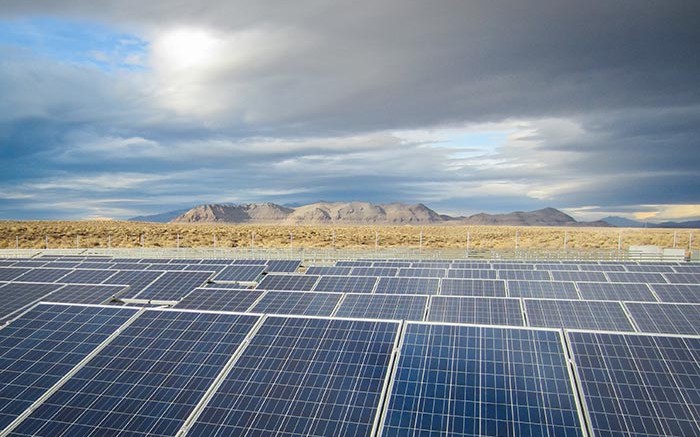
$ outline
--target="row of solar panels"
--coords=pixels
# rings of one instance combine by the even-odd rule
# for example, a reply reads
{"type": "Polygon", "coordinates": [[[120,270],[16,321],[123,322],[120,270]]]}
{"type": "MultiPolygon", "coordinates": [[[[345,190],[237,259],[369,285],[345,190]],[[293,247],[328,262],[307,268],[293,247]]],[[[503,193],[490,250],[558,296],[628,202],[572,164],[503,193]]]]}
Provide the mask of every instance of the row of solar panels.
{"type": "MultiPolygon", "coordinates": [[[[637,282],[627,283],[609,283],[558,281],[498,280],[482,279],[382,277],[324,276],[290,274],[286,275],[268,274],[257,285],[257,289],[296,291],[325,291],[369,293],[430,294],[505,297],[549,297],[556,298],[661,301],[677,302],[688,291],[696,295],[699,291],[698,282],[683,284],[649,284],[637,282]]],[[[222,287],[221,283],[213,286],[222,287]]]]}
{"type": "Polygon", "coordinates": [[[340,293],[318,292],[297,292],[200,288],[195,290],[175,305],[176,308],[260,313],[398,320],[427,321],[504,326],[522,326],[626,332],[635,332],[700,335],[700,304],[667,304],[636,302],[596,301],[478,297],[340,293]]]}
{"type": "Polygon", "coordinates": [[[365,435],[482,435],[505,436],[661,435],[698,435],[700,337],[607,333],[523,328],[351,319],[337,319],[96,306],[41,304],[0,330],[0,427],[4,435],[27,436],[147,435],[151,436],[296,435],[356,436],[365,435]]]}
{"type": "Polygon", "coordinates": [[[340,260],[335,262],[334,266],[345,267],[405,268],[471,269],[520,270],[564,270],[638,272],[674,272],[699,271],[697,265],[693,266],[687,263],[669,262],[658,263],[646,262],[622,262],[570,261],[548,262],[544,263],[539,261],[533,262],[523,261],[449,260],[340,260]]]}
{"type": "MultiPolygon", "coordinates": [[[[164,281],[146,289],[147,296],[157,296],[160,289],[172,293],[169,283],[181,288],[184,299],[172,299],[175,307],[188,309],[298,315],[429,321],[511,326],[519,326],[683,334],[699,334],[700,304],[684,304],[633,302],[624,302],[620,299],[609,300],[521,299],[517,298],[437,296],[398,294],[377,294],[322,292],[299,292],[240,289],[197,288],[198,282],[177,282],[182,272],[169,272],[164,281]]],[[[110,303],[114,300],[139,303],[149,299],[138,300],[142,293],[130,293],[128,286],[114,285],[40,284],[14,282],[0,285],[0,321],[11,319],[36,302],[43,301],[90,304],[110,303]]]]}
{"type": "Polygon", "coordinates": [[[683,272],[617,272],[566,270],[532,270],[510,269],[454,269],[406,267],[402,268],[388,267],[354,267],[332,266],[311,266],[306,270],[306,274],[323,275],[368,276],[430,277],[447,278],[511,279],[532,280],[570,280],[604,282],[655,282],[659,283],[674,282],[685,282],[689,277],[696,281],[700,278],[700,268],[695,270],[695,266],[683,266],[689,269],[683,272]]]}

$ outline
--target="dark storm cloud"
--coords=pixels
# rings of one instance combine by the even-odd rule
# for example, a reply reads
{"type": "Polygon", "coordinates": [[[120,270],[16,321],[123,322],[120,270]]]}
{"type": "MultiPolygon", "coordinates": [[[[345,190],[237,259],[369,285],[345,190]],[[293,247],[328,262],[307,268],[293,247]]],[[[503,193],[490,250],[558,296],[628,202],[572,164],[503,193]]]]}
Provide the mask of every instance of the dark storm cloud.
{"type": "MultiPolygon", "coordinates": [[[[699,182],[700,70],[700,5],[696,2],[464,1],[300,2],[33,1],[4,1],[0,16],[11,23],[39,16],[99,24],[137,40],[139,69],[105,70],[99,66],[47,57],[40,49],[0,40],[0,93],[0,160],[9,171],[0,179],[0,200],[19,217],[60,208],[67,216],[127,214],[186,206],[197,201],[303,201],[347,199],[421,201],[453,211],[528,209],[548,205],[573,208],[589,205],[613,208],[649,204],[700,204],[699,182]],[[443,147],[427,139],[402,138],[402,130],[491,129],[506,131],[502,143],[462,157],[454,145],[443,147]],[[212,50],[193,68],[172,53],[173,36],[181,28],[212,50]],[[124,199],[118,207],[104,206],[104,199],[124,199]],[[57,196],[67,199],[57,206],[47,200],[57,196]]],[[[192,56],[202,56],[207,47],[194,46],[192,56]]]]}

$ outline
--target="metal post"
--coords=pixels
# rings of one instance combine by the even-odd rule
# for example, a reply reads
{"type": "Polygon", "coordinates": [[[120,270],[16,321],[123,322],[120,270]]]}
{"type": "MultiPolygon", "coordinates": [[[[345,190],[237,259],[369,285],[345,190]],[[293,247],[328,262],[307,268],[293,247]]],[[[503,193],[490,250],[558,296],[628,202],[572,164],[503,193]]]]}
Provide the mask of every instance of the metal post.
{"type": "Polygon", "coordinates": [[[291,232],[289,233],[290,241],[290,248],[293,248],[293,233],[291,232]]]}
{"type": "Polygon", "coordinates": [[[19,249],[19,238],[20,237],[16,236],[16,249],[19,249]]]}
{"type": "Polygon", "coordinates": [[[80,237],[78,234],[76,237],[76,249],[79,249],[80,237]]]}
{"type": "Polygon", "coordinates": [[[375,231],[375,250],[378,250],[379,242],[379,235],[377,231],[375,231]]]}
{"type": "Polygon", "coordinates": [[[419,239],[419,247],[420,251],[422,251],[423,241],[423,231],[421,228],[419,239]]]}
{"type": "Polygon", "coordinates": [[[673,248],[676,248],[677,240],[677,233],[678,232],[674,231],[673,236],[673,248]]]}
{"type": "Polygon", "coordinates": [[[111,248],[111,235],[112,234],[108,235],[108,248],[111,248]]]}
{"type": "Polygon", "coordinates": [[[252,250],[254,246],[254,239],[255,235],[254,231],[251,231],[251,242],[250,249],[252,250]]]}
{"type": "Polygon", "coordinates": [[[467,256],[468,256],[470,248],[470,231],[468,228],[467,233],[467,244],[466,248],[467,252],[467,256]]]}
{"type": "Polygon", "coordinates": [[[565,231],[564,238],[564,247],[565,251],[567,249],[568,239],[568,233],[569,232],[565,231]]]}
{"type": "Polygon", "coordinates": [[[144,234],[140,234],[140,242],[141,248],[144,248],[145,246],[145,239],[144,234]]]}
{"type": "Polygon", "coordinates": [[[516,228],[515,237],[515,248],[517,251],[519,244],[519,233],[517,229],[516,228]]]}
{"type": "Polygon", "coordinates": [[[180,247],[180,235],[181,234],[177,233],[176,240],[176,248],[179,249],[180,247]]]}
{"type": "Polygon", "coordinates": [[[217,238],[215,234],[213,237],[213,245],[215,249],[217,246],[217,238]]]}
{"type": "Polygon", "coordinates": [[[332,248],[335,249],[336,247],[336,234],[334,228],[332,231],[332,248]]]}
{"type": "Polygon", "coordinates": [[[48,249],[48,237],[49,236],[45,235],[45,248],[48,249]]]}
{"type": "Polygon", "coordinates": [[[689,250],[692,250],[692,242],[693,236],[692,231],[689,235],[689,250]]]}
{"type": "Polygon", "coordinates": [[[622,233],[620,230],[618,237],[618,251],[621,251],[622,249],[622,233]]]}

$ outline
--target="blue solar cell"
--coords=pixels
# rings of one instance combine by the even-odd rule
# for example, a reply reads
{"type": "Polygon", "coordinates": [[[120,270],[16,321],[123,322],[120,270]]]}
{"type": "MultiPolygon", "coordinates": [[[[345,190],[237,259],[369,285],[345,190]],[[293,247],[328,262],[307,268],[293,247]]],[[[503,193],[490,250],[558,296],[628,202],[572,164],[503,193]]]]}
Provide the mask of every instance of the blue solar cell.
{"type": "Polygon", "coordinates": [[[62,283],[81,284],[100,284],[104,281],[109,279],[112,276],[116,274],[117,271],[92,269],[78,269],[80,270],[75,270],[60,279],[62,283]]]}
{"type": "MultiPolygon", "coordinates": [[[[256,281],[265,270],[266,266],[256,265],[232,265],[226,267],[216,275],[213,279],[214,282],[251,282],[256,281]]],[[[209,267],[209,265],[204,267],[209,267]]]]}
{"type": "Polygon", "coordinates": [[[668,273],[664,274],[669,283],[688,284],[700,284],[700,273],[668,273]]]}
{"type": "Polygon", "coordinates": [[[567,332],[569,342],[589,420],[593,433],[598,436],[685,436],[698,435],[698,420],[700,408],[700,365],[697,358],[700,351],[700,338],[669,337],[646,335],[598,333],[586,332],[567,332]]]}
{"type": "Polygon", "coordinates": [[[16,281],[29,282],[44,282],[48,283],[53,282],[57,282],[72,271],[71,269],[40,268],[36,268],[28,271],[19,277],[15,279],[16,281]]]}
{"type": "Polygon", "coordinates": [[[264,291],[258,290],[250,290],[246,289],[242,290],[225,289],[205,288],[197,288],[182,300],[175,305],[177,309],[189,309],[240,312],[245,312],[263,295],[264,291]]]}
{"type": "Polygon", "coordinates": [[[372,319],[378,319],[415,320],[419,321],[423,320],[429,296],[425,295],[372,294],[346,294],[334,316],[338,317],[372,319]]]}
{"type": "Polygon", "coordinates": [[[290,274],[268,274],[261,281],[256,288],[266,290],[278,290],[301,291],[309,291],[313,289],[320,276],[312,275],[290,274]]]}
{"type": "Polygon", "coordinates": [[[136,313],[136,309],[48,304],[40,304],[0,330],[0,412],[0,430],[6,427],[65,376],[81,361],[118,329],[131,317],[136,313]]]}
{"type": "Polygon", "coordinates": [[[317,275],[342,275],[346,276],[349,275],[352,269],[351,267],[325,266],[309,266],[304,274],[317,275]]]}
{"type": "Polygon", "coordinates": [[[433,268],[402,268],[398,270],[397,276],[402,277],[413,277],[436,278],[441,278],[445,277],[447,273],[447,269],[433,268]]]}
{"type": "Polygon", "coordinates": [[[587,300],[603,300],[626,301],[638,301],[655,302],[656,298],[647,285],[640,283],[594,283],[580,282],[577,283],[582,299],[587,300]]]}
{"type": "Polygon", "coordinates": [[[454,279],[446,278],[441,281],[440,295],[468,296],[493,297],[506,297],[505,281],[501,280],[477,279],[454,279]]]}
{"type": "Polygon", "coordinates": [[[8,283],[0,286],[0,321],[18,314],[20,310],[27,307],[31,304],[37,302],[47,295],[63,286],[63,284],[47,284],[25,283],[8,283]]]}
{"type": "Polygon", "coordinates": [[[553,280],[558,281],[569,281],[580,282],[584,281],[597,282],[608,282],[607,278],[603,272],[585,271],[550,271],[553,280]]]}
{"type": "Polygon", "coordinates": [[[523,312],[520,303],[520,299],[504,298],[478,297],[438,296],[432,296],[427,321],[442,322],[508,326],[524,326],[523,312]]]}
{"type": "Polygon", "coordinates": [[[120,296],[126,298],[132,297],[140,293],[149,285],[162,275],[165,272],[159,271],[142,271],[136,270],[119,271],[115,275],[104,281],[104,284],[117,285],[129,285],[129,289],[120,296]]]}
{"type": "Polygon", "coordinates": [[[663,275],[659,273],[631,272],[610,272],[605,274],[607,274],[609,281],[617,283],[621,282],[630,283],[667,283],[663,275]]]}
{"type": "Polygon", "coordinates": [[[452,325],[420,324],[408,322],[405,329],[387,408],[382,427],[382,435],[525,436],[584,436],[581,417],[560,335],[557,331],[452,325]]]}
{"type": "Polygon", "coordinates": [[[253,435],[364,436],[372,433],[398,332],[399,324],[394,322],[315,319],[308,318],[272,317],[265,320],[260,328],[192,426],[188,434],[194,436],[253,435]]]}
{"type": "Polygon", "coordinates": [[[396,276],[398,272],[398,268],[386,267],[354,267],[349,275],[360,276],[385,276],[389,277],[392,276],[396,276]]]}
{"type": "Polygon", "coordinates": [[[385,294],[437,294],[439,287],[440,279],[436,278],[424,278],[392,277],[381,277],[378,282],[374,293],[385,294]]]}
{"type": "Polygon", "coordinates": [[[497,271],[492,269],[454,269],[454,268],[447,271],[447,277],[450,278],[478,279],[497,279],[497,271]]]}
{"type": "Polygon", "coordinates": [[[542,298],[565,299],[579,299],[579,295],[573,282],[551,281],[507,281],[508,289],[508,296],[520,298],[542,298]]]}
{"type": "Polygon", "coordinates": [[[547,281],[552,280],[549,271],[531,270],[498,270],[498,279],[517,280],[528,280],[532,281],[539,280],[547,281]]]}
{"type": "Polygon", "coordinates": [[[68,284],[56,291],[44,297],[44,301],[81,304],[100,304],[109,302],[115,297],[127,290],[127,286],[107,285],[68,284]]]}
{"type": "Polygon", "coordinates": [[[314,288],[314,291],[348,292],[361,293],[371,293],[374,289],[377,279],[376,277],[352,276],[322,276],[314,288]]]}
{"type": "Polygon", "coordinates": [[[179,300],[188,294],[193,290],[204,284],[213,274],[213,272],[166,272],[139,293],[133,296],[133,298],[145,300],[175,301],[179,300]]]}
{"type": "Polygon", "coordinates": [[[549,300],[535,299],[524,299],[523,301],[529,326],[554,328],[585,329],[608,331],[635,331],[620,302],[604,301],[549,300]]]}
{"type": "Polygon", "coordinates": [[[13,435],[35,436],[129,435],[174,436],[257,321],[258,316],[189,312],[166,310],[146,310],[29,416],[14,430],[13,435]]]}
{"type": "Polygon", "coordinates": [[[635,323],[639,332],[670,334],[693,335],[700,335],[700,304],[678,304],[638,303],[624,303],[635,323]]]}
{"type": "Polygon", "coordinates": [[[266,271],[270,273],[292,273],[297,272],[301,264],[301,260],[269,260],[266,265],[267,265],[266,271]]]}
{"type": "Polygon", "coordinates": [[[650,284],[650,286],[658,297],[660,301],[672,303],[700,303],[700,285],[692,284],[650,284]]]}
{"type": "Polygon", "coordinates": [[[315,316],[330,316],[342,297],[342,293],[308,292],[284,291],[270,291],[265,293],[250,311],[256,313],[285,314],[315,316]]]}

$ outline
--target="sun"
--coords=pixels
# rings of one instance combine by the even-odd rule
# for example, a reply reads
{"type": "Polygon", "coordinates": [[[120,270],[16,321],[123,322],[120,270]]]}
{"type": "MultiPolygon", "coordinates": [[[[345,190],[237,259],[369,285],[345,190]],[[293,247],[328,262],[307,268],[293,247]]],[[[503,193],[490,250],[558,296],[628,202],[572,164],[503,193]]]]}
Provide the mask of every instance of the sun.
{"type": "Polygon", "coordinates": [[[192,68],[205,67],[215,61],[221,46],[221,41],[209,31],[201,29],[189,28],[180,28],[165,32],[156,42],[155,47],[158,57],[172,69],[188,69],[192,68]]]}

